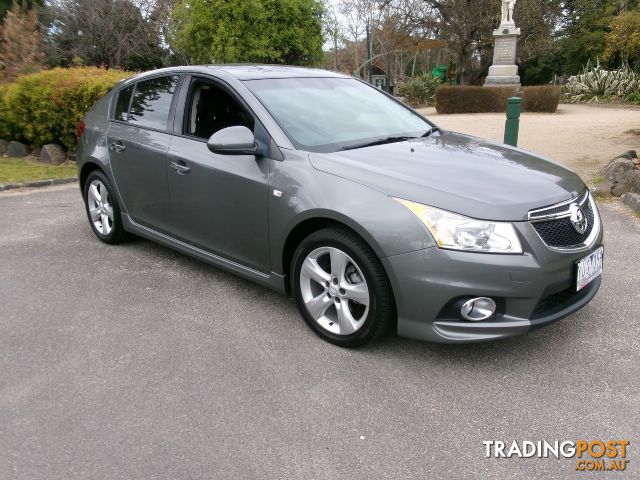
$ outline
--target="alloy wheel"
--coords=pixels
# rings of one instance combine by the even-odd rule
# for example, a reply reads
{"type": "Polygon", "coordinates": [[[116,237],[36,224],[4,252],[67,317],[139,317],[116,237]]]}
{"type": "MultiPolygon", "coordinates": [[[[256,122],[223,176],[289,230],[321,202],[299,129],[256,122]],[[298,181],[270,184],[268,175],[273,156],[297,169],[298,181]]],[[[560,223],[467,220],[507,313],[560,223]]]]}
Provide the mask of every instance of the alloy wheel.
{"type": "Polygon", "coordinates": [[[364,324],[369,311],[370,299],[369,290],[364,276],[361,270],[351,257],[341,250],[334,247],[319,247],[308,254],[302,264],[300,274],[300,289],[304,305],[311,316],[322,328],[336,335],[350,335],[359,330],[364,324]]]}
{"type": "Polygon", "coordinates": [[[109,193],[107,188],[99,179],[94,179],[89,186],[87,194],[87,206],[91,220],[96,231],[105,236],[110,234],[114,227],[114,215],[109,193]]]}

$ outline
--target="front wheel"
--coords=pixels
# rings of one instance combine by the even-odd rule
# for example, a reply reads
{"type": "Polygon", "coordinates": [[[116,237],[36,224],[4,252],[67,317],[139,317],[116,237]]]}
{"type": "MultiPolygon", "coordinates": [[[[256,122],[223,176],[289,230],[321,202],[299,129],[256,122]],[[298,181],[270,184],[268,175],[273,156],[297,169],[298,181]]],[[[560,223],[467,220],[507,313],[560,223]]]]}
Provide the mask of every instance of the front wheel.
{"type": "Polygon", "coordinates": [[[323,339],[342,347],[354,347],[362,345],[382,335],[392,322],[395,311],[392,293],[384,270],[379,260],[362,239],[348,230],[337,228],[326,228],[313,233],[300,244],[294,256],[291,274],[293,295],[300,311],[307,324],[323,339]]]}

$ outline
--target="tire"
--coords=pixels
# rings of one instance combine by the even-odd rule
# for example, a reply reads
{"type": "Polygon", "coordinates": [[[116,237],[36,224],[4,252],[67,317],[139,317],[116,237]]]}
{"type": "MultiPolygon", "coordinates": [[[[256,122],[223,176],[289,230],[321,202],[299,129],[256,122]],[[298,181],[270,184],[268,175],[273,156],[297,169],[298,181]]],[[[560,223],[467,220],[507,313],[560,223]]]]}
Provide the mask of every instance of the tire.
{"type": "Polygon", "coordinates": [[[85,204],[85,208],[90,225],[95,235],[103,242],[109,244],[116,244],[126,239],[127,235],[122,225],[121,212],[112,186],[108,178],[100,170],[95,170],[90,173],[85,182],[83,196],[85,204]]]}
{"type": "Polygon", "coordinates": [[[358,236],[347,229],[332,227],[314,232],[300,243],[293,257],[290,275],[292,293],[301,314],[308,325],[318,336],[335,345],[349,348],[361,346],[382,336],[395,319],[395,305],[388,279],[381,263],[369,246],[358,236]]]}

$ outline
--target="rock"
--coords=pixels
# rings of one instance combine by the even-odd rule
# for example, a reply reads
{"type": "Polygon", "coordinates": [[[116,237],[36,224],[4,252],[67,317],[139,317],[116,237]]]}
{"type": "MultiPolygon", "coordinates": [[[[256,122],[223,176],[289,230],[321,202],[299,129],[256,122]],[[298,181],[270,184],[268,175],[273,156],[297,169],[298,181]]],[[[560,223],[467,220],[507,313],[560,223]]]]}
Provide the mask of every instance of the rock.
{"type": "Polygon", "coordinates": [[[606,182],[596,186],[592,189],[591,190],[592,194],[597,197],[607,197],[612,195],[612,190],[613,186],[610,182],[606,182]]]}
{"type": "Polygon", "coordinates": [[[606,177],[607,181],[612,185],[611,194],[615,196],[620,196],[628,192],[635,192],[640,193],[640,170],[637,165],[636,151],[629,151],[621,156],[612,160],[605,169],[606,177]]]}
{"type": "Polygon", "coordinates": [[[0,156],[4,155],[6,153],[8,145],[8,143],[6,140],[0,139],[0,156]]]}
{"type": "Polygon", "coordinates": [[[626,204],[631,207],[631,209],[640,214],[640,194],[634,193],[625,193],[622,197],[622,201],[626,204]]]}
{"type": "Polygon", "coordinates": [[[20,142],[14,141],[9,141],[7,148],[7,153],[9,157],[25,157],[29,153],[28,149],[26,145],[20,142]]]}
{"type": "Polygon", "coordinates": [[[613,182],[613,186],[611,191],[612,195],[616,196],[620,196],[629,192],[640,193],[640,170],[631,170],[626,172],[623,174],[618,176],[616,180],[613,182]]]}
{"type": "Polygon", "coordinates": [[[625,160],[630,160],[632,161],[637,160],[637,155],[636,151],[632,150],[629,150],[617,156],[610,161],[608,163],[605,167],[605,171],[608,171],[611,166],[616,162],[617,162],[622,159],[625,160]]]}
{"type": "Polygon", "coordinates": [[[623,175],[627,172],[635,168],[635,164],[633,160],[620,157],[610,162],[605,171],[608,179],[613,182],[623,175]]]}
{"type": "Polygon", "coordinates": [[[630,150],[617,157],[620,158],[625,158],[630,160],[637,159],[637,152],[634,150],[630,150]]]}
{"type": "Polygon", "coordinates": [[[66,161],[66,155],[62,147],[56,144],[47,144],[42,147],[40,151],[40,160],[45,163],[48,163],[54,165],[58,165],[66,161]]]}

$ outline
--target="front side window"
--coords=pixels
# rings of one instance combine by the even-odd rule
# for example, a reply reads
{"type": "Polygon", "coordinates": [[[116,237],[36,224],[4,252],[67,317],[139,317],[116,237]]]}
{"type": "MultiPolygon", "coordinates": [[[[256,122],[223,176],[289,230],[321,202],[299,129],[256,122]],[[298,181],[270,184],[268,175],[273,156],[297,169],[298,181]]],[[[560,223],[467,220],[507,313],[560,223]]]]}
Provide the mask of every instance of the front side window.
{"type": "Polygon", "coordinates": [[[297,148],[317,152],[331,152],[366,144],[368,142],[387,138],[418,137],[430,131],[432,127],[427,121],[377,90],[354,79],[344,78],[284,78],[245,81],[244,83],[263,104],[287,134],[297,148]]]}
{"type": "Polygon", "coordinates": [[[153,128],[161,130],[166,130],[170,108],[174,93],[178,80],[178,76],[170,76],[151,79],[137,83],[133,96],[129,113],[129,122],[136,125],[153,128]]]}
{"type": "Polygon", "coordinates": [[[129,86],[119,92],[115,108],[115,112],[114,117],[115,120],[126,121],[128,120],[128,111],[132,93],[133,91],[133,86],[129,86]]]}
{"type": "Polygon", "coordinates": [[[185,121],[184,134],[204,139],[208,139],[212,134],[224,128],[235,126],[244,126],[253,131],[254,125],[253,117],[225,90],[210,82],[199,80],[193,80],[185,121]]]}

